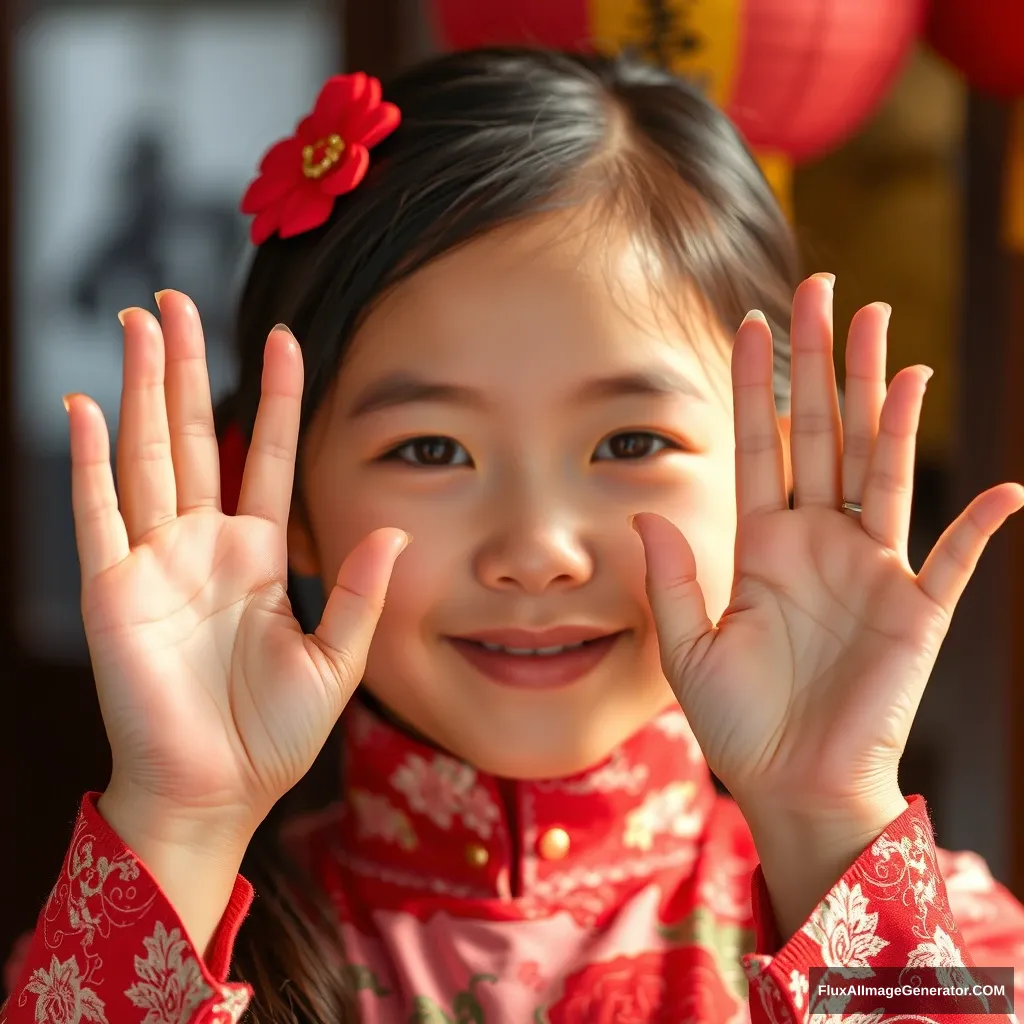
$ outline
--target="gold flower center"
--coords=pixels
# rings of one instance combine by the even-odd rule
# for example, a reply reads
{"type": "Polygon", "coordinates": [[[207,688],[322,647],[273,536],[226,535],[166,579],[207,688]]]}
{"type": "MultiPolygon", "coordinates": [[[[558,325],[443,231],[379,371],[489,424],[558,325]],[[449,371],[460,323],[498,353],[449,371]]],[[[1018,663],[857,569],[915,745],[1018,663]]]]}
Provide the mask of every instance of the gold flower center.
{"type": "Polygon", "coordinates": [[[336,134],[331,135],[303,148],[303,173],[305,177],[315,180],[319,180],[339,162],[345,149],[345,144],[342,138],[336,134]]]}

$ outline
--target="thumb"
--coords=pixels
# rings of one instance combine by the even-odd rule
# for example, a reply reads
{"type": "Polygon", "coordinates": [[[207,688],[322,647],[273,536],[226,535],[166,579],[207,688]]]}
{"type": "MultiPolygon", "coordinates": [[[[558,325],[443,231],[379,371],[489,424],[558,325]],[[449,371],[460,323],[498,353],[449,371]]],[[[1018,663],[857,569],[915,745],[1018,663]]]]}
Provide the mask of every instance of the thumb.
{"type": "Polygon", "coordinates": [[[381,614],[395,561],[412,539],[410,535],[397,528],[384,528],[372,532],[353,549],[342,563],[319,625],[314,634],[317,645],[329,661],[333,678],[324,680],[337,688],[340,703],[336,709],[339,715],[364,674],[368,651],[381,614]]]}
{"type": "Polygon", "coordinates": [[[696,577],[696,564],[693,552],[687,540],[675,525],[660,515],[647,512],[634,515],[631,524],[643,543],[647,571],[646,580],[647,592],[657,630],[663,670],[677,695],[682,692],[683,671],[697,642],[712,631],[713,625],[708,616],[702,591],[696,577]]]}

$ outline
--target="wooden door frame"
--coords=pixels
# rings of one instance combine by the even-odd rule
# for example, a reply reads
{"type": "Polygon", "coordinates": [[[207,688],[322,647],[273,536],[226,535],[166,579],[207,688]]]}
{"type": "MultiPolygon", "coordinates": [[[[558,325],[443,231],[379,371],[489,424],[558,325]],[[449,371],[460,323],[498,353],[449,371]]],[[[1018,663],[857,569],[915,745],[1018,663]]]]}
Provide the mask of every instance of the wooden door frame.
{"type": "MultiPolygon", "coordinates": [[[[1010,839],[1011,887],[1018,898],[1024,900],[1024,525],[1016,524],[1010,574],[1011,584],[1012,644],[1009,701],[1009,773],[1010,804],[1008,808],[1010,839]]],[[[1009,411],[1005,444],[1012,460],[1011,478],[1024,482],[1024,417],[1019,410],[1021,402],[1021,383],[1024,379],[1024,248],[1008,254],[1006,275],[1009,307],[1007,342],[1009,354],[1004,401],[1009,411]]],[[[1024,190],[1024,180],[1015,183],[1014,187],[1024,190]]]]}
{"type": "MultiPolygon", "coordinates": [[[[1011,122],[1009,105],[974,93],[969,93],[963,155],[964,185],[962,208],[962,303],[957,362],[960,398],[957,428],[958,455],[955,468],[957,513],[978,492],[1002,480],[1024,481],[1024,419],[1020,383],[1024,378],[1024,257],[1009,253],[1005,238],[1005,179],[1011,122]]],[[[1024,899],[1024,516],[1018,515],[994,538],[959,606],[949,641],[964,645],[964,664],[976,663],[979,674],[992,667],[1002,675],[1001,703],[1006,722],[1004,735],[992,738],[1002,750],[1007,882],[1018,898],[1024,899]]],[[[970,675],[960,681],[967,701],[976,680],[970,675]]]]}

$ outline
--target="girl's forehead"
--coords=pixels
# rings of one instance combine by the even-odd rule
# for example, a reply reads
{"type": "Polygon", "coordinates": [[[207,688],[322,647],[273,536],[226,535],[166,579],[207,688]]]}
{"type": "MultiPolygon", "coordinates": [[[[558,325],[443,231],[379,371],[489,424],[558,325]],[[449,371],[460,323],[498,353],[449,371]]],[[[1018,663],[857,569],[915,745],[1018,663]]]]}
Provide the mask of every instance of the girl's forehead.
{"type": "Polygon", "coordinates": [[[635,366],[659,362],[687,369],[690,374],[718,376],[727,362],[724,334],[693,287],[667,274],[657,256],[631,233],[580,210],[569,210],[495,230],[439,258],[393,289],[371,312],[353,340],[338,381],[341,390],[358,387],[371,375],[399,370],[428,372],[438,375],[494,375],[506,379],[525,368],[548,374],[594,371],[597,366],[635,366]]]}

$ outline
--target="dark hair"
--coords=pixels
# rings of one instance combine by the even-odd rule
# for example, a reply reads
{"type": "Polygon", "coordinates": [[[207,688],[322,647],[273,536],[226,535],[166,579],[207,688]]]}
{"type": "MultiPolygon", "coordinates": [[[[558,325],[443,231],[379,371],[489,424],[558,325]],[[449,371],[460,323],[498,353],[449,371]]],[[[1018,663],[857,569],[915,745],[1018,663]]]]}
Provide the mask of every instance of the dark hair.
{"type": "MultiPolygon", "coordinates": [[[[303,347],[305,378],[303,429],[332,381],[358,324],[381,294],[437,257],[505,223],[592,199],[645,235],[664,266],[695,286],[718,321],[731,333],[751,307],[763,310],[775,336],[777,404],[788,410],[789,314],[798,268],[794,241],[768,184],[732,124],[691,86],[668,72],[628,58],[587,57],[540,50],[503,48],[463,52],[432,59],[385,84],[384,95],[402,111],[402,125],[373,151],[370,173],[353,192],[340,198],[325,226],[290,240],[273,237],[258,248],[241,301],[238,336],[241,364],[239,389],[218,409],[218,419],[251,431],[259,399],[263,346],[274,323],[288,323],[303,347]]],[[[276,829],[299,795],[320,779],[322,800],[336,798],[341,762],[336,734],[309,775],[260,827],[242,867],[259,893],[238,941],[233,971],[257,990],[248,1019],[257,1024],[354,1021],[358,1018],[353,981],[343,962],[340,936],[325,898],[281,850],[276,829]]]]}

